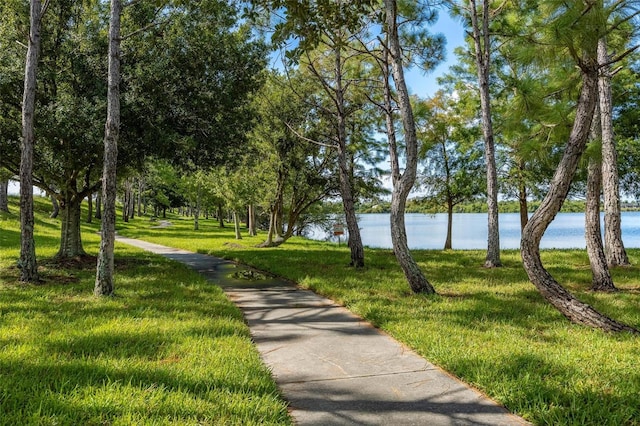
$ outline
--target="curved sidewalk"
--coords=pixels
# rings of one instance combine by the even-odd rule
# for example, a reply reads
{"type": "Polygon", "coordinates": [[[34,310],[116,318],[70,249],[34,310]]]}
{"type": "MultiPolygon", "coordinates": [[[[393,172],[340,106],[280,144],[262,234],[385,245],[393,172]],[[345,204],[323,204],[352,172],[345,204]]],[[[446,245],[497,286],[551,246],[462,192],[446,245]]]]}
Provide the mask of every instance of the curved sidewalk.
{"type": "Polygon", "coordinates": [[[274,279],[252,280],[234,278],[234,273],[250,270],[223,259],[118,236],[118,241],[148,250],[188,265],[222,288],[228,296],[243,312],[261,356],[270,369],[284,397],[290,404],[290,412],[296,423],[304,425],[527,425],[524,420],[513,415],[493,401],[459,381],[332,301],[283,280],[274,279]]]}

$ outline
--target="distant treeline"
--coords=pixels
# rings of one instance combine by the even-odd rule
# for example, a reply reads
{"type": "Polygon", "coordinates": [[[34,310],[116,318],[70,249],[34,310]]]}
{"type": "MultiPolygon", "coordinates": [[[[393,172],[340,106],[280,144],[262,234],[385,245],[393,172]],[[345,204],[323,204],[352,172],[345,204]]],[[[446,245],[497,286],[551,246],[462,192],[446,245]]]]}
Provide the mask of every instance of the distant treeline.
{"type": "MultiPolygon", "coordinates": [[[[423,213],[427,214],[446,213],[446,206],[435,205],[431,202],[420,199],[410,199],[407,203],[407,213],[423,213]]],[[[390,201],[376,201],[359,204],[358,213],[390,213],[390,201]]],[[[477,201],[460,204],[454,207],[453,211],[456,213],[487,213],[487,206],[485,200],[477,200],[477,201]]],[[[585,212],[585,200],[566,200],[561,211],[566,213],[575,212],[585,212]]],[[[499,201],[499,211],[502,213],[519,213],[519,204],[517,200],[499,201]]],[[[640,211],[640,202],[622,202],[622,211],[640,211]]],[[[540,201],[528,201],[528,211],[533,212],[539,207],[540,201]]]]}

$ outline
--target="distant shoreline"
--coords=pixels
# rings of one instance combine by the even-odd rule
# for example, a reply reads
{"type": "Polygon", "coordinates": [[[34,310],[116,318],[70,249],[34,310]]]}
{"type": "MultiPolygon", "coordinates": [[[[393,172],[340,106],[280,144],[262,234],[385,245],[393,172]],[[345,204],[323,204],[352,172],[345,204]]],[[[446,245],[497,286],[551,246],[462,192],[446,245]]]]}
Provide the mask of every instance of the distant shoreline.
{"type": "MultiPolygon", "coordinates": [[[[408,201],[406,209],[406,213],[421,213],[428,214],[447,213],[446,207],[437,205],[430,204],[422,200],[413,199],[408,201]]],[[[475,201],[475,202],[460,204],[453,207],[453,213],[487,213],[486,201],[475,201]]],[[[358,207],[357,212],[361,214],[368,213],[390,213],[390,203],[386,201],[363,204],[358,207]]],[[[567,200],[564,204],[560,212],[565,213],[585,213],[585,202],[581,200],[567,200]]],[[[520,213],[518,201],[501,201],[499,204],[499,213],[520,213]]],[[[635,212],[640,211],[640,202],[624,202],[621,206],[621,212],[635,212]]],[[[538,207],[541,201],[530,201],[528,204],[528,211],[531,215],[538,207]]],[[[605,210],[601,205],[601,212],[605,210]]]]}

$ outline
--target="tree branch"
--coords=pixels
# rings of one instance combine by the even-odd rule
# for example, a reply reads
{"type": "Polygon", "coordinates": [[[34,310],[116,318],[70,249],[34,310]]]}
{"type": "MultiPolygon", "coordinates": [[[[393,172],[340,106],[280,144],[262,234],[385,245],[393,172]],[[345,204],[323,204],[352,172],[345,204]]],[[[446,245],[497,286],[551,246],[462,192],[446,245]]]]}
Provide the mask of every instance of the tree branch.
{"type": "Polygon", "coordinates": [[[287,128],[291,131],[298,137],[305,141],[321,146],[333,149],[335,148],[335,145],[327,144],[322,143],[306,137],[302,135],[298,132],[290,125],[285,121],[283,121],[283,122],[287,128]]]}
{"type": "Polygon", "coordinates": [[[49,6],[50,2],[50,0],[45,0],[45,2],[42,6],[41,11],[40,22],[42,21],[43,17],[47,10],[49,6]]]}
{"type": "Polygon", "coordinates": [[[620,61],[635,51],[639,48],[640,48],[640,45],[636,45],[628,49],[624,52],[614,57],[609,61],[603,64],[599,64],[601,68],[604,67],[609,66],[615,63],[620,61]]]}
{"type": "Polygon", "coordinates": [[[120,40],[125,40],[132,37],[153,27],[166,24],[171,20],[169,19],[166,20],[161,22],[154,22],[150,23],[145,26],[126,35],[121,37],[120,40]]]}

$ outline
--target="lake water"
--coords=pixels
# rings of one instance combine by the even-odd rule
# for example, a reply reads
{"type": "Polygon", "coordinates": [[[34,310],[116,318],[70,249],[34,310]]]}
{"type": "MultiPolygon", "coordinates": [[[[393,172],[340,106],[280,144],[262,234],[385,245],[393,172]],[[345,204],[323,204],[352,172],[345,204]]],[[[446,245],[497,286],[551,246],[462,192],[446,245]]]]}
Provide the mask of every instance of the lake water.
{"type": "MultiPolygon", "coordinates": [[[[409,247],[416,249],[442,249],[446,238],[447,214],[407,214],[405,218],[409,247]]],[[[559,213],[548,228],[541,242],[541,248],[585,248],[584,229],[584,213],[559,213]]],[[[452,245],[454,249],[487,249],[487,213],[461,213],[453,215],[452,245]]],[[[364,245],[370,247],[391,248],[392,244],[390,235],[389,214],[359,214],[358,221],[364,245]]],[[[520,249],[520,221],[518,213],[506,213],[499,216],[500,236],[501,249],[520,249]]],[[[626,248],[640,248],[640,212],[622,212],[622,227],[623,241],[626,248]]],[[[310,237],[317,239],[327,239],[327,234],[315,229],[310,237]]],[[[342,241],[346,240],[344,235],[342,241]]]]}

